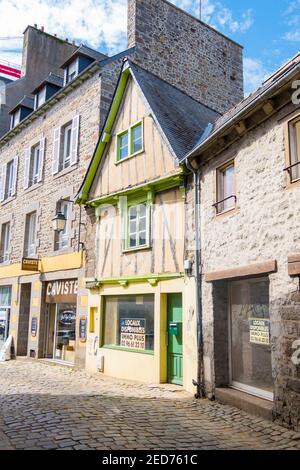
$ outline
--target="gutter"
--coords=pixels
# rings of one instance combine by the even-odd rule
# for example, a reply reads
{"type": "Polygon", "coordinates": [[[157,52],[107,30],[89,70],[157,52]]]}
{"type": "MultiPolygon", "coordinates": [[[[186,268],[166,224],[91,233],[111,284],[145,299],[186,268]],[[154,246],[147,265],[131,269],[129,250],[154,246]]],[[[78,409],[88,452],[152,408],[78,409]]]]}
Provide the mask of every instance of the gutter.
{"type": "Polygon", "coordinates": [[[195,290],[197,329],[197,351],[198,355],[197,366],[197,376],[196,380],[193,380],[193,385],[196,386],[196,390],[195,398],[204,398],[205,394],[204,387],[203,373],[204,369],[203,364],[203,327],[202,322],[203,318],[202,311],[202,297],[201,293],[202,289],[201,280],[201,261],[200,226],[200,171],[194,169],[186,157],[186,167],[193,173],[194,183],[194,196],[195,218],[195,290]]]}

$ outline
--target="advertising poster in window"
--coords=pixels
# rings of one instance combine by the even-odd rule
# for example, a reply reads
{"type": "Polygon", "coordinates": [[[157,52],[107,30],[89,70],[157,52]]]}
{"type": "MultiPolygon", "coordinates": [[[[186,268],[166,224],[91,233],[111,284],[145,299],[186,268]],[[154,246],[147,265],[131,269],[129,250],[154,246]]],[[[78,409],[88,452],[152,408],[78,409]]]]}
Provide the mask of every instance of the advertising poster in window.
{"type": "Polygon", "coordinates": [[[146,327],[146,319],[134,319],[122,318],[120,321],[121,343],[121,346],[127,348],[131,349],[144,350],[146,349],[145,343],[146,327]]]}
{"type": "Polygon", "coordinates": [[[270,321],[266,319],[258,318],[251,318],[249,319],[250,327],[250,343],[257,344],[266,345],[270,345],[270,321]]]}

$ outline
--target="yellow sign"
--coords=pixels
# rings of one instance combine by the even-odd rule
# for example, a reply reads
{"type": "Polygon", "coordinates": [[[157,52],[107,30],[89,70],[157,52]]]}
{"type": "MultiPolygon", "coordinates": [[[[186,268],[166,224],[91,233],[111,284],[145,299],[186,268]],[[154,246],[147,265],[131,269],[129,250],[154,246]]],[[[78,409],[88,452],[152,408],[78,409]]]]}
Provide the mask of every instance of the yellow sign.
{"type": "Polygon", "coordinates": [[[251,318],[249,319],[250,327],[250,343],[257,344],[265,345],[269,345],[270,343],[270,321],[267,319],[255,318],[251,318]]]}
{"type": "Polygon", "coordinates": [[[22,258],[22,268],[20,269],[27,271],[39,271],[39,259],[27,258],[22,258]]]}

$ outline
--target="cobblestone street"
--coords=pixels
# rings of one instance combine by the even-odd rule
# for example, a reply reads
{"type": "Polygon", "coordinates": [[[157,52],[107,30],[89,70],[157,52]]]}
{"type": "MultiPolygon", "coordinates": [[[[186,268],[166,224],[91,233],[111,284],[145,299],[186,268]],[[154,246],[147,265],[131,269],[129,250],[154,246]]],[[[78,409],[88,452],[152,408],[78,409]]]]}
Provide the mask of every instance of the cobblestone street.
{"type": "Polygon", "coordinates": [[[300,435],[279,426],[249,415],[232,407],[205,400],[197,400],[177,387],[144,385],[106,378],[86,372],[43,362],[35,362],[27,360],[18,360],[0,364],[0,449],[103,449],[107,450],[140,449],[172,450],[197,449],[300,449],[300,435]]]}

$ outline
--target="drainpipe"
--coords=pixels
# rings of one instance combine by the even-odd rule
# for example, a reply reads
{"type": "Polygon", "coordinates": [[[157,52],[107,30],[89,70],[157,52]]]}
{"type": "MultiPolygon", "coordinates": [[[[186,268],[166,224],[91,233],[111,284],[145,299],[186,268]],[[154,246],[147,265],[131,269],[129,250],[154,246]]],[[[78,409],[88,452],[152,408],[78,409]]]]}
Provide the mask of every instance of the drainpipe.
{"type": "Polygon", "coordinates": [[[188,169],[193,173],[194,189],[195,224],[195,290],[197,330],[197,351],[198,355],[197,368],[197,380],[193,380],[193,384],[197,389],[195,396],[195,398],[204,398],[205,394],[203,376],[203,342],[202,319],[202,309],[201,292],[202,288],[201,281],[201,263],[200,240],[201,235],[200,232],[200,171],[192,166],[189,160],[187,158],[185,162],[188,169]]]}

